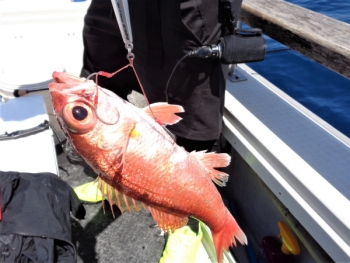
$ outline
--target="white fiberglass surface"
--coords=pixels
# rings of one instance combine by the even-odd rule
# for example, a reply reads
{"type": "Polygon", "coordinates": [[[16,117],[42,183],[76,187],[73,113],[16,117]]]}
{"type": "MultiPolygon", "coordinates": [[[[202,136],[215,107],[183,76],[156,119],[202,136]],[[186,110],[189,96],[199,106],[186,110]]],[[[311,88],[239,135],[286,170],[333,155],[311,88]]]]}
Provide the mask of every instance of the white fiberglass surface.
{"type": "Polygon", "coordinates": [[[331,256],[339,262],[350,259],[349,235],[350,231],[350,183],[349,176],[350,156],[349,139],[332,128],[293,100],[246,66],[241,65],[239,71],[247,77],[248,81],[228,83],[225,104],[225,125],[224,134],[245,160],[274,193],[331,256]]]}
{"type": "MultiPolygon", "coordinates": [[[[229,92],[253,114],[261,122],[313,168],[334,187],[348,199],[350,200],[350,147],[345,143],[334,136],[328,131],[313,121],[302,112],[298,110],[272,91],[262,85],[240,85],[239,82],[229,86],[229,92]]],[[[283,155],[283,151],[279,154],[283,155]]]]}

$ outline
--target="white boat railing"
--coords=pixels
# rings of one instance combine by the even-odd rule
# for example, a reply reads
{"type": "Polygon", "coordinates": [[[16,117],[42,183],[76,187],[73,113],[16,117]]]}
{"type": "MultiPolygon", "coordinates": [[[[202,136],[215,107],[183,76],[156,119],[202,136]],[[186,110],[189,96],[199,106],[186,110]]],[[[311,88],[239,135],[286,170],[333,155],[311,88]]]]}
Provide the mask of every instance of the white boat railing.
{"type": "Polygon", "coordinates": [[[234,83],[227,82],[227,89],[225,102],[224,123],[223,135],[273,193],[321,246],[336,262],[350,262],[350,189],[348,177],[350,168],[350,140],[344,136],[340,139],[334,135],[334,129],[328,125],[323,126],[319,118],[285,94],[245,65],[239,65],[237,69],[248,80],[234,83]]]}
{"type": "MultiPolygon", "coordinates": [[[[247,81],[233,83],[227,82],[223,134],[235,149],[273,193],[335,262],[350,262],[350,189],[349,179],[350,161],[350,139],[332,127],[245,65],[238,65],[238,71],[246,77],[247,81]]],[[[240,17],[241,21],[250,26],[260,28],[267,35],[321,64],[350,79],[350,25],[283,1],[275,0],[244,0],[240,17]]],[[[317,262],[323,262],[322,255],[309,251],[317,262]]]]}
{"type": "MultiPolygon", "coordinates": [[[[248,67],[243,65],[238,67],[239,71],[249,79],[245,82],[232,83],[228,82],[225,107],[225,127],[223,133],[237,151],[275,195],[291,212],[335,262],[350,262],[350,186],[349,182],[350,158],[350,139],[326,123],[248,67]]],[[[242,22],[252,27],[262,28],[263,33],[338,73],[350,79],[350,25],[284,1],[276,0],[244,0],[240,18],[242,22]]]]}

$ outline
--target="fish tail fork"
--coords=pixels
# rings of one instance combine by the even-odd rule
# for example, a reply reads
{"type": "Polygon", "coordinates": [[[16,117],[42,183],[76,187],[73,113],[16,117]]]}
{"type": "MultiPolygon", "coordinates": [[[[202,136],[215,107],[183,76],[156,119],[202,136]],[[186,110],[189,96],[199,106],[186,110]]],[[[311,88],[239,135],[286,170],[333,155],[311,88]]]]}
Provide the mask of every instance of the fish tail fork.
{"type": "Polygon", "coordinates": [[[212,234],[215,248],[217,256],[218,263],[222,263],[223,261],[223,250],[228,250],[228,249],[232,244],[236,246],[236,238],[242,245],[247,244],[247,239],[245,235],[235,220],[227,210],[228,218],[223,228],[218,231],[212,231],[212,234]]]}

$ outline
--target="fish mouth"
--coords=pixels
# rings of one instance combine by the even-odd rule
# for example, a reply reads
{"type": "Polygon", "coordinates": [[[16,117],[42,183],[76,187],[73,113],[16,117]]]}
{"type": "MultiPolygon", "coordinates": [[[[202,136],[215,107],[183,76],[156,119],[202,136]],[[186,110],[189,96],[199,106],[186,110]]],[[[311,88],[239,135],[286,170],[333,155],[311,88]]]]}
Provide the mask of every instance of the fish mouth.
{"type": "Polygon", "coordinates": [[[52,99],[53,109],[55,110],[56,114],[60,116],[63,108],[67,104],[79,100],[83,100],[90,104],[96,90],[96,84],[91,80],[86,80],[64,72],[53,72],[52,76],[54,81],[48,85],[50,94],[52,99]]]}
{"type": "Polygon", "coordinates": [[[72,85],[82,83],[80,82],[84,82],[84,79],[78,77],[68,73],[64,72],[55,72],[57,71],[53,72],[52,77],[54,81],[54,82],[59,83],[63,83],[72,85]]]}
{"type": "Polygon", "coordinates": [[[96,87],[95,83],[91,80],[87,80],[82,78],[77,77],[68,73],[62,72],[53,72],[52,76],[54,81],[48,85],[51,96],[54,102],[57,101],[61,104],[69,103],[81,99],[89,101],[94,97],[96,91],[96,87]]]}
{"type": "Polygon", "coordinates": [[[90,93],[90,91],[94,91],[94,82],[92,81],[77,77],[68,73],[62,72],[53,72],[52,76],[53,80],[54,81],[49,84],[49,90],[53,92],[55,91],[69,94],[74,95],[72,94],[77,94],[90,93]]]}

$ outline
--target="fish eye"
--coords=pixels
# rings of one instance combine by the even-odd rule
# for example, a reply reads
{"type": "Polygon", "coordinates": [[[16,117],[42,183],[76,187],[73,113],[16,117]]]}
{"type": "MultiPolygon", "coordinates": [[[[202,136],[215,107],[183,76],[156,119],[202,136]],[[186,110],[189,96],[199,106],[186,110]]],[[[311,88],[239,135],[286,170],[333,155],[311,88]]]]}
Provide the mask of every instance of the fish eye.
{"type": "Polygon", "coordinates": [[[88,111],[84,107],[80,106],[74,106],[72,109],[72,114],[75,119],[81,121],[85,119],[88,115],[88,111]]]}
{"type": "Polygon", "coordinates": [[[93,109],[88,105],[83,102],[76,101],[78,102],[71,102],[64,106],[62,114],[62,118],[67,127],[71,132],[76,133],[84,133],[88,132],[94,128],[97,122],[97,118],[95,113],[93,109]]]}

